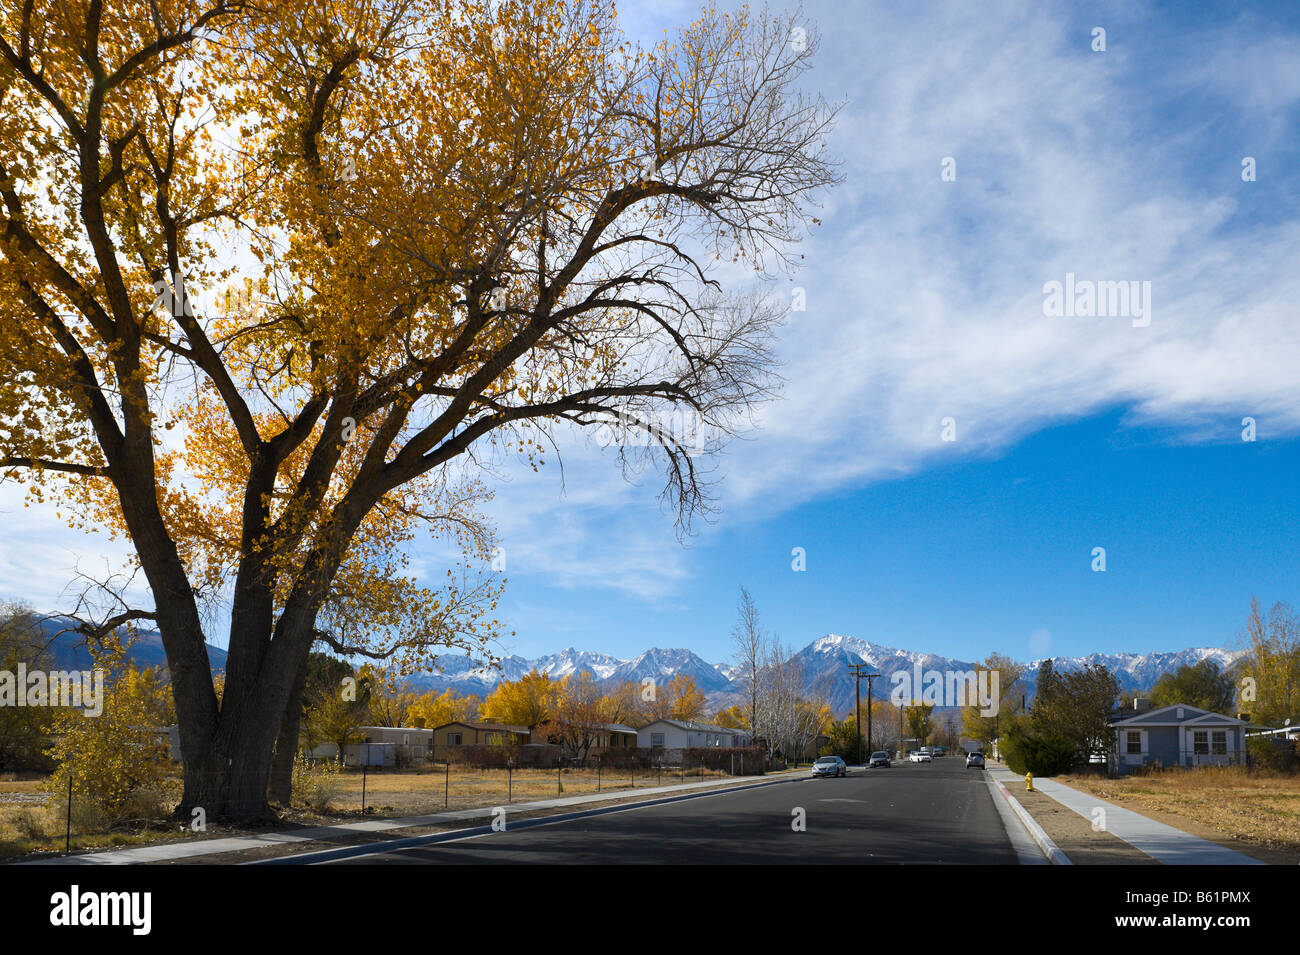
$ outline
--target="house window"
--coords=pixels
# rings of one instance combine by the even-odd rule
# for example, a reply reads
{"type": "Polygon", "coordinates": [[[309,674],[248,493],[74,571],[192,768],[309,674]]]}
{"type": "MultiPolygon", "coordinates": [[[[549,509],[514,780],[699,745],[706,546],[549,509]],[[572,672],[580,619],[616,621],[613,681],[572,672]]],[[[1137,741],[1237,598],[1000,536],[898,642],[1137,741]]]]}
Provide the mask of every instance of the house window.
{"type": "Polygon", "coordinates": [[[1212,753],[1215,755],[1226,755],[1227,751],[1226,735],[1226,731],[1213,731],[1211,736],[1212,744],[1212,753]]]}
{"type": "Polygon", "coordinates": [[[1193,750],[1195,755],[1209,755],[1208,735],[1207,731],[1193,731],[1193,750]]]}
{"type": "Polygon", "coordinates": [[[1140,731],[1128,731],[1126,735],[1126,753],[1132,755],[1141,755],[1141,735],[1140,731]]]}
{"type": "Polygon", "coordinates": [[[457,746],[461,745],[462,739],[462,734],[458,733],[449,733],[447,738],[448,742],[448,745],[457,746]]]}
{"type": "Polygon", "coordinates": [[[660,748],[664,747],[664,733],[651,733],[651,746],[654,747],[660,748]]]}

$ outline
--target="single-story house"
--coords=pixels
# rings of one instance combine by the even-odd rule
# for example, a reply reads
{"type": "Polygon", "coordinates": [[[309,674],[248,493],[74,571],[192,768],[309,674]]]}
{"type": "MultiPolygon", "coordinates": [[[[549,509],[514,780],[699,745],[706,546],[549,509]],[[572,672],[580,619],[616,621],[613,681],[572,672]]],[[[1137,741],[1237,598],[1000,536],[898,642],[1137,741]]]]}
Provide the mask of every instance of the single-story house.
{"type": "MultiPolygon", "coordinates": [[[[610,723],[593,724],[591,734],[592,742],[590,748],[592,752],[607,749],[632,748],[637,746],[638,732],[635,728],[621,724],[610,723]]],[[[560,744],[563,728],[557,721],[547,720],[530,727],[531,742],[541,744],[560,744]]]]}
{"type": "MultiPolygon", "coordinates": [[[[433,731],[428,729],[405,727],[362,726],[357,728],[352,735],[360,738],[358,742],[348,744],[344,747],[343,760],[347,766],[399,766],[409,762],[423,761],[429,758],[433,731]]],[[[336,744],[327,742],[308,749],[307,756],[313,759],[338,759],[338,748],[336,744]]]]}
{"type": "Polygon", "coordinates": [[[485,721],[455,721],[432,729],[433,743],[436,751],[442,747],[502,745],[522,745],[530,742],[530,732],[528,727],[485,721]]]}
{"type": "Polygon", "coordinates": [[[748,733],[742,730],[688,721],[662,719],[651,722],[637,730],[637,745],[642,748],[682,749],[686,748],[741,747],[752,745],[752,739],[748,733]]]}
{"type": "Polygon", "coordinates": [[[1121,773],[1140,766],[1194,766],[1240,764],[1245,762],[1245,721],[1185,704],[1176,704],[1148,710],[1114,720],[1109,724],[1117,731],[1113,763],[1121,773]]]}
{"type": "Polygon", "coordinates": [[[424,762],[429,756],[433,733],[431,729],[408,727],[392,727],[362,726],[358,731],[362,736],[361,746],[393,746],[397,763],[404,760],[424,762]]]}

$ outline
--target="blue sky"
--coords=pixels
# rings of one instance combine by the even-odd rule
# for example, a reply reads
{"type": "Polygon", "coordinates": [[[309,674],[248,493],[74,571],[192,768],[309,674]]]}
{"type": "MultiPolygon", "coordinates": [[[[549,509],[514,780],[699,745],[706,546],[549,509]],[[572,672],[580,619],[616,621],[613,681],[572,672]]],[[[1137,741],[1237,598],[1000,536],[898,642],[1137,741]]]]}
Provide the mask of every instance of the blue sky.
{"type": "MultiPolygon", "coordinates": [[[[686,556],[687,572],[679,587],[661,598],[637,600],[611,589],[562,602],[551,625],[556,636],[538,649],[570,644],[626,655],[655,644],[687,645],[715,661],[730,655],[726,642],[741,582],[755,595],[769,627],[798,647],[828,631],[968,659],[996,650],[1021,657],[1233,645],[1253,593],[1265,601],[1295,598],[1300,552],[1295,536],[1300,442],[1241,441],[1240,428],[1226,427],[1222,440],[1188,445],[1164,428],[1127,427],[1118,411],[1044,429],[996,454],[952,458],[905,477],[842,490],[779,513],[731,517],[686,556]],[[805,548],[806,571],[792,570],[792,547],[805,548]],[[1106,571],[1093,571],[1093,547],[1105,547],[1106,571]]],[[[547,601],[545,589],[514,580],[506,607],[547,601]]]]}
{"type": "MultiPolygon", "coordinates": [[[[845,183],[827,197],[795,285],[806,290],[807,311],[792,313],[778,349],[787,383],[781,399],[759,410],[756,429],[718,461],[718,516],[683,547],[657,502],[658,475],[625,481],[614,458],[577,435],[562,443],[565,487],[552,460],[542,474],[506,468],[491,511],[506,549],[508,586],[502,609],[516,635],[501,649],[532,656],[572,646],[628,657],[650,646],[687,646],[713,662],[727,657],[739,585],[749,586],[769,626],[794,647],[831,632],[967,659],[998,650],[1021,657],[1233,645],[1252,596],[1300,603],[1300,315],[1300,123],[1300,9],[1281,4],[819,3],[806,3],[800,18],[823,39],[808,87],[844,106],[829,149],[844,161],[845,183]],[[1070,273],[1084,280],[1151,282],[1150,324],[1138,328],[1126,317],[1046,317],[1043,286],[1070,273]],[[807,571],[791,571],[791,548],[806,548],[807,571]],[[1090,570],[1092,548],[1106,547],[1107,571],[1090,570]],[[1242,420],[1257,421],[1257,441],[1242,441],[1242,420]],[[1106,29],[1106,52],[1092,51],[1094,27],[1106,29]],[[1243,158],[1255,159],[1256,181],[1242,181],[1243,158]],[[943,441],[941,421],[953,418],[957,440],[943,441]],[[944,158],[955,161],[956,180],[941,181],[944,158]]],[[[121,547],[72,532],[0,487],[0,593],[52,608],[76,564],[89,571],[121,559],[121,547]]],[[[694,16],[696,3],[625,1],[619,15],[631,36],[648,40],[694,16]]],[[[416,562],[433,581],[444,567],[432,546],[416,562]]]]}
{"type": "MultiPolygon", "coordinates": [[[[1297,317],[1297,105],[1300,101],[1300,24],[1295,11],[1271,5],[811,4],[803,9],[823,40],[810,87],[845,105],[833,143],[848,180],[826,200],[825,225],[806,248],[808,311],[792,315],[781,351],[788,387],[751,438],[730,450],[720,466],[722,515],[684,550],[672,540],[649,474],[636,489],[575,487],[601,465],[570,458],[568,492],[512,486],[501,491],[505,533],[512,563],[506,607],[520,631],[514,645],[528,656],[571,645],[628,656],[650,645],[687,645],[713,661],[726,657],[739,584],[749,586],[773,631],[797,647],[829,631],[970,659],[994,649],[1025,656],[1234,644],[1251,597],[1300,601],[1300,554],[1294,537],[1300,485],[1300,324],[1297,317]],[[1141,329],[1120,318],[1045,319],[1043,284],[1066,276],[1152,282],[1152,324],[1141,329]],[[790,570],[792,547],[807,548],[807,572],[790,570]],[[1107,547],[1107,572],[1090,570],[1094,546],[1107,547]],[[956,159],[956,182],[940,182],[942,158],[956,159]],[[955,418],[957,441],[940,441],[940,420],[955,418]],[[1257,441],[1243,442],[1241,419],[1256,418],[1257,441]],[[1106,28],[1106,52],[1092,51],[1094,26],[1106,28]],[[1241,180],[1245,156],[1255,158],[1256,181],[1241,180]]],[[[622,5],[631,31],[656,32],[644,5],[622,5]]],[[[655,5],[665,21],[687,19],[690,5],[655,5]]]]}

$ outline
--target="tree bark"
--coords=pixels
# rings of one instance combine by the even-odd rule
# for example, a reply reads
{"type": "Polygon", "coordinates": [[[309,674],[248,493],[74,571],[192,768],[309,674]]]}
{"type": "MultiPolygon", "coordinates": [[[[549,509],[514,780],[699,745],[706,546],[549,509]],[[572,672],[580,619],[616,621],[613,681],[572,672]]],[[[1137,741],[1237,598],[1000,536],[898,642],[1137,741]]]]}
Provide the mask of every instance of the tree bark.
{"type": "Polygon", "coordinates": [[[303,696],[305,689],[307,667],[304,659],[290,692],[290,697],[282,718],[273,756],[268,796],[270,802],[285,807],[290,806],[292,794],[292,774],[299,743],[303,696]]]}
{"type": "Polygon", "coordinates": [[[185,820],[191,817],[195,808],[202,808],[208,819],[255,823],[275,820],[268,798],[274,749],[300,671],[305,675],[305,661],[311,645],[313,613],[304,620],[295,615],[290,621],[281,616],[256,677],[244,670],[246,677],[232,685],[228,678],[223,694],[221,710],[209,747],[196,761],[186,760],[184,792],[176,813],[185,820]]]}
{"type": "Polygon", "coordinates": [[[214,821],[237,821],[244,823],[270,822],[275,818],[266,800],[272,748],[279,723],[278,717],[259,704],[257,711],[223,715],[212,743],[199,761],[186,767],[183,796],[176,813],[183,819],[192,818],[195,809],[202,809],[207,819],[214,821]]]}

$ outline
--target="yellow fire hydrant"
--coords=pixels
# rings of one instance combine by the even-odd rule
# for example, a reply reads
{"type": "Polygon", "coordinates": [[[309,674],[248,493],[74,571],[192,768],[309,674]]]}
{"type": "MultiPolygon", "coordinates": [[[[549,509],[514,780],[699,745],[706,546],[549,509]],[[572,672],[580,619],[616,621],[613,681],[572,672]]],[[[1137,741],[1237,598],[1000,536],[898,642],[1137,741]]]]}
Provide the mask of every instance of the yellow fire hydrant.
{"type": "Polygon", "coordinates": [[[1035,791],[1033,787],[1032,780],[1032,773],[1027,772],[1024,777],[1025,779],[1027,791],[1035,791]]]}

